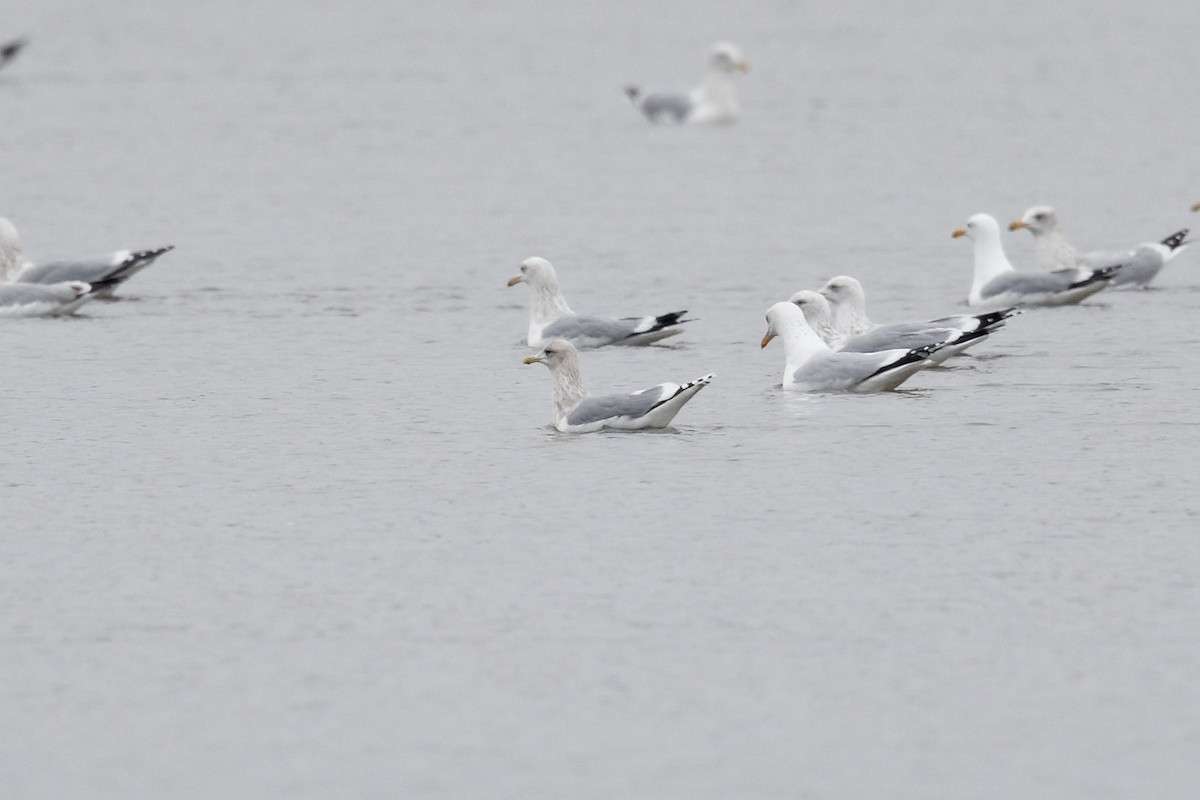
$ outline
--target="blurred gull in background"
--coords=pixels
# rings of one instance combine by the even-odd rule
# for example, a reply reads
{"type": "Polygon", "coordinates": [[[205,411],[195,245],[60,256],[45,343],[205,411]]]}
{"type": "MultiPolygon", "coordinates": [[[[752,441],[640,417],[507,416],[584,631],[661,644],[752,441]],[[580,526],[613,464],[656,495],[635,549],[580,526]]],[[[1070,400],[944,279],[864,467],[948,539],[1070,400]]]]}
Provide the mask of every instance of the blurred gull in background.
{"type": "Polygon", "coordinates": [[[715,44],[710,58],[708,72],[703,82],[689,93],[643,93],[639,87],[629,86],[624,90],[633,104],[652,122],[695,123],[726,123],[737,120],[739,109],[733,82],[734,74],[747,71],[748,66],[737,47],[727,42],[715,44]]]}

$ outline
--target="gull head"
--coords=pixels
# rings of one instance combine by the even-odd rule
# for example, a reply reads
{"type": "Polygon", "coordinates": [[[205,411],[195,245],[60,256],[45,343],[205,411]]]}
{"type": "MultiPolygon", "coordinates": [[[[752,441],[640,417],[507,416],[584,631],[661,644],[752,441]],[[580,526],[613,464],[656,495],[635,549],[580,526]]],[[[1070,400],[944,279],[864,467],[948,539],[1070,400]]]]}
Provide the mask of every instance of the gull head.
{"type": "Polygon", "coordinates": [[[527,365],[541,363],[552,369],[576,358],[577,354],[575,347],[569,342],[563,339],[555,339],[547,343],[538,353],[523,358],[523,363],[527,365]]]}
{"type": "Polygon", "coordinates": [[[780,302],[771,306],[766,313],[767,330],[762,338],[760,347],[765,348],[770,341],[788,329],[806,325],[804,314],[798,306],[791,302],[780,302]]]}
{"type": "Polygon", "coordinates": [[[823,294],[810,290],[803,290],[796,293],[789,298],[789,302],[799,308],[811,326],[831,324],[832,312],[829,302],[823,294]]]}
{"type": "Polygon", "coordinates": [[[731,73],[737,71],[744,72],[748,70],[748,65],[738,48],[730,42],[718,42],[713,48],[710,63],[716,68],[722,71],[731,73]]]}
{"type": "Polygon", "coordinates": [[[1058,224],[1057,214],[1054,208],[1043,205],[1030,207],[1020,219],[1014,220],[1008,226],[1010,231],[1022,229],[1027,229],[1036,236],[1044,234],[1056,229],[1058,224]]]}
{"type": "Polygon", "coordinates": [[[861,284],[857,279],[849,276],[840,275],[830,279],[819,291],[831,306],[850,302],[856,306],[865,306],[865,294],[861,284]]]}
{"type": "Polygon", "coordinates": [[[965,236],[975,241],[990,235],[998,239],[999,235],[999,226],[996,220],[988,214],[980,213],[970,217],[965,226],[952,232],[952,238],[957,238],[965,236]]]}
{"type": "Polygon", "coordinates": [[[539,286],[555,282],[555,275],[552,265],[545,259],[538,257],[532,257],[525,260],[520,266],[520,272],[509,279],[507,285],[511,287],[519,283],[527,283],[533,286],[539,286]]]}

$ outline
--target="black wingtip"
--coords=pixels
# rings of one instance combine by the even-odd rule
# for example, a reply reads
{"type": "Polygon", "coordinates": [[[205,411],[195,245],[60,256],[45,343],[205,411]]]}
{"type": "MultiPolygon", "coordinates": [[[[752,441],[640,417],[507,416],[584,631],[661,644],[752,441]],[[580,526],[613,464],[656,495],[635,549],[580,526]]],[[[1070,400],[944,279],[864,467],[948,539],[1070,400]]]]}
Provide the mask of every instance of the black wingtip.
{"type": "Polygon", "coordinates": [[[0,47],[0,65],[14,58],[28,43],[28,39],[23,37],[7,43],[0,47]]]}
{"type": "Polygon", "coordinates": [[[1182,229],[1161,241],[1162,244],[1173,250],[1186,243],[1186,238],[1190,229],[1182,229]]]}
{"type": "Polygon", "coordinates": [[[994,329],[1003,326],[1006,320],[1023,312],[1014,306],[996,311],[980,314],[975,316],[979,324],[978,330],[994,329]]]}
{"type": "Polygon", "coordinates": [[[131,252],[127,259],[123,262],[122,266],[139,265],[143,265],[156,259],[162,255],[175,249],[175,245],[169,245],[164,247],[140,251],[131,252]]]}
{"type": "Polygon", "coordinates": [[[110,276],[89,283],[90,288],[87,294],[94,294],[117,286],[123,282],[124,276],[110,276]]]}
{"type": "Polygon", "coordinates": [[[1115,275],[1128,264],[1119,264],[1110,266],[1098,268],[1085,278],[1069,285],[1067,290],[1082,288],[1103,281],[1111,280],[1115,275]]]}
{"type": "Polygon", "coordinates": [[[673,312],[656,317],[655,328],[656,330],[691,321],[690,319],[682,319],[687,314],[687,310],[681,310],[683,311],[673,312]]]}
{"type": "Polygon", "coordinates": [[[138,252],[133,255],[139,259],[156,258],[175,249],[175,245],[169,245],[162,247],[138,252]]]}
{"type": "Polygon", "coordinates": [[[928,360],[934,352],[935,352],[948,344],[944,342],[913,349],[897,360],[879,368],[865,379],[866,380],[916,362],[923,362],[928,360]]]}
{"type": "Polygon", "coordinates": [[[989,327],[984,327],[973,331],[965,332],[954,341],[947,344],[961,345],[978,339],[985,338],[991,333],[1004,326],[1003,319],[989,327]]]}

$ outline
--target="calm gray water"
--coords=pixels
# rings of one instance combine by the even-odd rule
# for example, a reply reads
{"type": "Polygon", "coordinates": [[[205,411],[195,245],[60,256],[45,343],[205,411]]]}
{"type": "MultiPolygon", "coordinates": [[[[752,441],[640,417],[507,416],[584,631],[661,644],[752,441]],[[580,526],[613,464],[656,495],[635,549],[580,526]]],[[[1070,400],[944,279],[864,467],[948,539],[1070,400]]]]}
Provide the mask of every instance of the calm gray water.
{"type": "MultiPolygon", "coordinates": [[[[917,377],[902,392],[868,397],[784,395],[781,346],[758,350],[767,305],[840,272],[861,278],[876,320],[955,312],[970,283],[970,245],[948,235],[978,210],[1008,221],[1036,202],[1057,205],[1069,236],[1091,247],[1120,247],[1200,223],[1186,208],[1200,197],[1197,4],[1068,3],[1021,7],[962,3],[696,4],[187,2],[9,0],[0,37],[28,34],[32,44],[0,77],[0,213],[16,221],[31,257],[50,258],[172,243],[178,248],[128,286],[129,301],[91,305],[75,320],[3,320],[0,471],[0,780],[4,797],[377,798],[1193,798],[1200,795],[1199,432],[1200,257],[1184,253],[1148,292],[1105,293],[1081,307],[1023,315],[968,359],[917,377]],[[536,254],[555,262],[570,302],[582,312],[649,313],[689,308],[698,319],[672,347],[585,353],[584,380],[597,391],[718,374],[666,433],[565,436],[553,432],[546,370],[522,365],[527,289],[503,287],[521,259],[536,254]],[[652,128],[629,109],[621,85],[690,86],[716,38],[738,42],[750,60],[740,124],[719,128],[652,128]]],[[[1005,233],[1013,260],[1030,265],[1030,236],[1005,233]]]]}

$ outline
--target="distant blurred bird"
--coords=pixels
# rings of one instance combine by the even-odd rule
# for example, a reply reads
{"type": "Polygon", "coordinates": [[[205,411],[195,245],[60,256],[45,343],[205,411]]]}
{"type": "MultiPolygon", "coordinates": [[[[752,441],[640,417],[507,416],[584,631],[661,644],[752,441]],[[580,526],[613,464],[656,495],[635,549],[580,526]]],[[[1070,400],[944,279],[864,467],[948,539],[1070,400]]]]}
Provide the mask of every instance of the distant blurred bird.
{"type": "Polygon", "coordinates": [[[624,90],[631,101],[651,122],[694,123],[725,123],[734,121],[740,113],[732,79],[736,72],[744,72],[749,68],[737,47],[727,42],[715,44],[710,58],[708,73],[703,82],[689,93],[643,93],[639,87],[629,86],[624,90]]]}
{"type": "Polygon", "coordinates": [[[1200,202],[1195,202],[1191,207],[1191,211],[1194,212],[1200,211],[1200,202]]]}
{"type": "Polygon", "coordinates": [[[0,216],[0,285],[24,283],[37,284],[55,284],[71,281],[83,282],[92,285],[92,296],[110,299],[118,287],[135,274],[151,264],[160,256],[175,248],[171,246],[141,251],[118,251],[110,255],[84,260],[49,262],[41,264],[34,264],[25,259],[21,251],[17,230],[9,220],[0,216]]]}
{"type": "Polygon", "coordinates": [[[28,40],[24,38],[19,38],[0,46],[0,68],[4,67],[8,62],[15,58],[18,53],[26,46],[28,40]]]}

